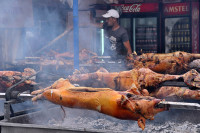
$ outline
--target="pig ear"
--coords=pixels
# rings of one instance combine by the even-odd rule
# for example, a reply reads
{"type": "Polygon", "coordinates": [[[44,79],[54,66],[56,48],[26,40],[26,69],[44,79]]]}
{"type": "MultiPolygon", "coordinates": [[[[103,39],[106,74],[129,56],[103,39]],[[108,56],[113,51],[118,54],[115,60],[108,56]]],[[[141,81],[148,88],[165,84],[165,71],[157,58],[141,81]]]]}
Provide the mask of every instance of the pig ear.
{"type": "Polygon", "coordinates": [[[123,106],[126,102],[127,100],[123,94],[120,99],[117,100],[117,104],[121,106],[123,106]]]}
{"type": "Polygon", "coordinates": [[[140,117],[138,120],[138,125],[143,131],[145,127],[145,123],[146,121],[144,117],[140,117]]]}

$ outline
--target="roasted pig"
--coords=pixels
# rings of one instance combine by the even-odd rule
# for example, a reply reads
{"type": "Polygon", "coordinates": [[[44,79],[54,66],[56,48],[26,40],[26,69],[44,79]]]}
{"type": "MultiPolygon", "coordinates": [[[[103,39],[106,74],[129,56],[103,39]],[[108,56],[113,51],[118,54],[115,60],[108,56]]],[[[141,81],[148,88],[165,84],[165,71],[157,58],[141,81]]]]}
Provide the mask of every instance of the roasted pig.
{"type": "MultiPolygon", "coordinates": [[[[166,87],[165,92],[158,90],[163,88],[161,88],[161,86],[163,82],[168,81],[181,81],[185,83],[188,87],[188,89],[190,88],[195,89],[199,89],[200,87],[200,77],[199,73],[195,70],[193,69],[184,74],[180,75],[159,74],[147,68],[142,68],[140,69],[133,69],[129,71],[116,72],[112,73],[108,73],[107,71],[102,71],[104,72],[98,71],[93,73],[83,74],[76,74],[69,76],[68,77],[68,78],[72,84],[73,83],[78,84],[82,86],[95,87],[108,87],[115,90],[121,91],[130,90],[135,94],[141,95],[145,95],[158,96],[155,92],[164,93],[163,96],[167,96],[165,95],[169,93],[169,95],[175,94],[176,95],[177,94],[177,96],[185,98],[185,94],[181,93],[182,95],[179,94],[175,92],[173,92],[178,90],[176,89],[166,89],[169,87],[166,87]],[[167,90],[168,93],[166,93],[167,90]]],[[[194,95],[192,91],[191,90],[187,97],[193,99],[197,99],[199,100],[198,96],[193,96],[194,95]]],[[[196,95],[200,95],[198,90],[193,90],[194,91],[196,95]]],[[[161,95],[160,93],[159,96],[161,95]]]]}
{"type": "MultiPolygon", "coordinates": [[[[73,53],[69,52],[62,53],[60,54],[54,51],[51,51],[50,54],[48,54],[46,55],[50,57],[43,56],[45,57],[41,57],[40,62],[41,69],[48,66],[55,66],[56,70],[60,68],[72,69],[70,70],[72,71],[74,64],[74,57],[73,53]]],[[[88,66],[91,73],[92,72],[96,71],[100,68],[96,65],[95,66],[95,61],[98,61],[97,54],[93,52],[86,49],[81,49],[79,53],[79,58],[80,64],[82,64],[88,66]]],[[[82,70],[82,72],[88,72],[87,67],[80,67],[82,70]]]]}
{"type": "Polygon", "coordinates": [[[138,126],[144,130],[145,126],[145,120],[148,119],[152,120],[154,119],[154,115],[165,110],[164,108],[156,108],[156,107],[161,100],[152,97],[146,96],[141,96],[128,92],[120,92],[107,88],[101,88],[79,87],[74,87],[69,81],[69,80],[60,79],[53,84],[53,85],[42,90],[39,90],[31,93],[37,96],[31,100],[35,101],[43,97],[44,97],[48,100],[56,104],[68,107],[75,108],[81,108],[86,109],[95,110],[101,113],[105,114],[121,119],[131,120],[135,120],[138,121],[138,126]]]}
{"type": "MultiPolygon", "coordinates": [[[[11,87],[12,86],[22,80],[32,75],[36,74],[35,70],[34,70],[30,68],[26,68],[25,67],[24,72],[14,71],[0,71],[0,92],[5,92],[7,88],[11,87]]],[[[31,78],[16,86],[16,88],[22,89],[25,90],[29,90],[25,88],[29,88],[33,85],[35,85],[34,78],[31,78]]]]}
{"type": "Polygon", "coordinates": [[[148,68],[156,72],[166,74],[181,74],[189,70],[190,69],[189,64],[191,62],[196,59],[200,59],[200,54],[188,53],[179,51],[171,53],[163,54],[148,53],[140,55],[141,56],[134,55],[132,60],[128,61],[130,62],[126,65],[130,68],[140,68],[145,67],[143,68],[148,68]]]}
{"type": "MultiPolygon", "coordinates": [[[[80,49],[79,56],[80,63],[85,64],[90,63],[94,63],[95,60],[97,60],[97,54],[93,52],[86,49],[82,49],[81,51],[80,49]]],[[[71,65],[73,65],[73,60],[74,56],[73,53],[69,52],[61,53],[62,54],[57,53],[54,51],[52,51],[54,55],[56,58],[56,59],[60,60],[64,60],[67,61],[67,60],[71,62],[71,65]]]]}
{"type": "Polygon", "coordinates": [[[155,91],[150,93],[150,97],[151,96],[158,98],[172,99],[179,100],[183,99],[186,100],[192,100],[190,99],[196,100],[200,100],[200,91],[198,90],[192,90],[186,87],[178,87],[166,86],[162,86],[164,87],[160,87],[160,88],[155,90],[155,91]]]}

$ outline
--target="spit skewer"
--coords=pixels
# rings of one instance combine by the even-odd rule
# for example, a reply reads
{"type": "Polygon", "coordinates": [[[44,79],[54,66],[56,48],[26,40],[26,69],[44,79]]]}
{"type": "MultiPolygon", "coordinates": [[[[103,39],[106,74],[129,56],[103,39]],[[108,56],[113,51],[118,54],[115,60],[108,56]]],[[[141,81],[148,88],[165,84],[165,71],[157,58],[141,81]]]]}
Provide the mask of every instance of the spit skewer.
{"type": "Polygon", "coordinates": [[[180,102],[176,102],[166,101],[162,101],[156,106],[159,108],[175,109],[179,109],[190,110],[200,110],[200,104],[196,103],[192,103],[180,102]]]}
{"type": "MultiPolygon", "coordinates": [[[[199,110],[200,112],[200,104],[196,103],[179,102],[164,101],[162,101],[156,106],[159,108],[174,109],[190,110],[199,110]]],[[[25,99],[23,100],[28,99],[32,99],[30,98],[34,97],[34,95],[22,93],[19,93],[16,98],[21,99],[25,99]]],[[[0,98],[5,98],[5,93],[0,93],[0,98]]]]}
{"type": "Polygon", "coordinates": [[[8,88],[7,89],[5,95],[6,100],[9,101],[11,98],[11,94],[13,90],[14,92],[14,88],[18,85],[31,78],[35,76],[40,72],[42,71],[40,69],[39,71],[32,75],[28,76],[28,77],[23,79],[17,83],[8,88]]]}
{"type": "Polygon", "coordinates": [[[181,81],[178,81],[174,80],[176,81],[166,81],[162,83],[161,82],[161,86],[170,86],[183,87],[188,87],[188,86],[185,82],[181,81]]]}
{"type": "MultiPolygon", "coordinates": [[[[16,100],[17,98],[24,99],[29,99],[33,97],[34,95],[22,93],[20,93],[16,96],[16,100]]],[[[6,96],[5,97],[6,93],[0,93],[0,98],[5,98],[6,96]]]]}

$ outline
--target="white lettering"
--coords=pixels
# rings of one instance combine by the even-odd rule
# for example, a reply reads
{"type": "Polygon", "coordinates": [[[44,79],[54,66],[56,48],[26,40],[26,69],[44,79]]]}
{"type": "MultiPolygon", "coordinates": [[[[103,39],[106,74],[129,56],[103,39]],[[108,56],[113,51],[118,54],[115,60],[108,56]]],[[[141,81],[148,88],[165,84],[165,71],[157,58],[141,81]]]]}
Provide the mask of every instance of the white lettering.
{"type": "Polygon", "coordinates": [[[173,6],[169,7],[166,7],[164,10],[164,12],[170,13],[170,12],[174,13],[179,12],[185,12],[189,11],[188,8],[188,6],[173,6]]]}
{"type": "Polygon", "coordinates": [[[131,4],[133,5],[124,6],[126,5],[121,5],[123,12],[140,12],[141,8],[140,9],[141,4],[131,4]]]}
{"type": "Polygon", "coordinates": [[[186,6],[182,6],[182,10],[183,12],[187,12],[188,11],[188,7],[186,6]]]}
{"type": "Polygon", "coordinates": [[[175,12],[174,9],[174,7],[169,7],[168,13],[169,12],[175,12]]]}

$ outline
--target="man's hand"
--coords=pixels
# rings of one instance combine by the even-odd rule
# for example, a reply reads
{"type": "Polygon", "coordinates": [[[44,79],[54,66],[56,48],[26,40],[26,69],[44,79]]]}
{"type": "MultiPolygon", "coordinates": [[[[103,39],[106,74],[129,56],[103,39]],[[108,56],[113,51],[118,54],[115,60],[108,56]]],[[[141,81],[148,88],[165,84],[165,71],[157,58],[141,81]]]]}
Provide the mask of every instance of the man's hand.
{"type": "Polygon", "coordinates": [[[128,62],[129,61],[133,61],[134,60],[132,52],[131,54],[128,54],[126,58],[128,62]]]}
{"type": "Polygon", "coordinates": [[[134,64],[134,58],[133,54],[128,54],[126,57],[126,65],[127,69],[132,69],[134,64]]]}
{"type": "Polygon", "coordinates": [[[127,51],[128,56],[129,55],[133,53],[132,52],[129,40],[125,42],[123,42],[123,43],[127,51]]]}

